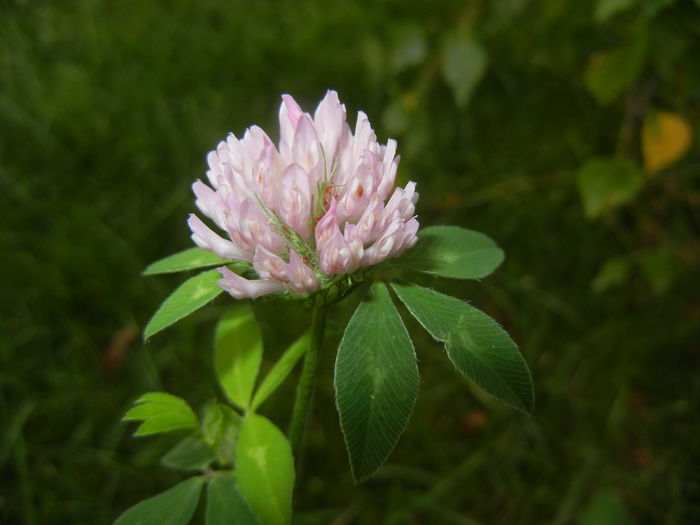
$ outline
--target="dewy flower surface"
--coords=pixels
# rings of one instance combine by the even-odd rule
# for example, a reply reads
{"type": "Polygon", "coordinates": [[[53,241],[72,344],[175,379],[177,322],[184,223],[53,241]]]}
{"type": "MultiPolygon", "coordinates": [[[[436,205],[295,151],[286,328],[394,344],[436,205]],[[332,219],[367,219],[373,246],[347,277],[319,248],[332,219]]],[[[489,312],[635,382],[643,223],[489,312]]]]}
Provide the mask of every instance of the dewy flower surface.
{"type": "Polygon", "coordinates": [[[188,220],[194,243],[224,258],[251,262],[258,279],[247,279],[224,267],[218,268],[223,277],[219,286],[237,299],[252,298],[271,293],[286,292],[297,297],[311,294],[342,276],[397,255],[415,244],[419,224],[414,215],[418,194],[412,181],[403,188],[394,188],[399,159],[396,155],[396,142],[390,138],[385,145],[379,144],[366,115],[358,111],[354,134],[346,120],[346,112],[335,91],[328,91],[312,116],[303,112],[291,96],[283,95],[279,114],[280,140],[277,147],[260,127],[251,126],[240,140],[232,134],[208,155],[208,185],[199,180],[193,184],[197,208],[226,235],[216,233],[193,213],[188,220]]]}

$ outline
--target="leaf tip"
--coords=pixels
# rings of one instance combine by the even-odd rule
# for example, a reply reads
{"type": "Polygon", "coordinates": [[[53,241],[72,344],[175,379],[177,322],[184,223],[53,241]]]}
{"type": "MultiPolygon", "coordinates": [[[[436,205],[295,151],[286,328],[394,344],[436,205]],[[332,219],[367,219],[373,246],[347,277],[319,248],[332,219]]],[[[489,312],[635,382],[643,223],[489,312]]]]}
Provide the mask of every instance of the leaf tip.
{"type": "Polygon", "coordinates": [[[353,479],[354,485],[359,485],[370,479],[377,472],[378,468],[372,471],[360,472],[356,472],[351,463],[351,474],[353,479]]]}
{"type": "Polygon", "coordinates": [[[151,324],[151,322],[149,322],[146,326],[143,331],[142,338],[142,343],[146,343],[150,342],[151,339],[154,334],[158,332],[158,330],[153,330],[153,328],[151,324]]]}

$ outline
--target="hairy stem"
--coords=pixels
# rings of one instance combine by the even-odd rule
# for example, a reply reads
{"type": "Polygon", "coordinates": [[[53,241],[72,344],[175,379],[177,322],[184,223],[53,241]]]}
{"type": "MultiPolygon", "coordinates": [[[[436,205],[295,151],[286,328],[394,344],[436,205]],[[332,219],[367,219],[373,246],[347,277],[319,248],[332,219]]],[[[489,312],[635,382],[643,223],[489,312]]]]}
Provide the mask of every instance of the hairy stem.
{"type": "Polygon", "coordinates": [[[314,386],[319,355],[322,346],[326,320],[326,305],[313,307],[310,345],[304,359],[303,370],[298,385],[288,434],[293,452],[298,459],[300,455],[306,418],[309,408],[314,386]]]}

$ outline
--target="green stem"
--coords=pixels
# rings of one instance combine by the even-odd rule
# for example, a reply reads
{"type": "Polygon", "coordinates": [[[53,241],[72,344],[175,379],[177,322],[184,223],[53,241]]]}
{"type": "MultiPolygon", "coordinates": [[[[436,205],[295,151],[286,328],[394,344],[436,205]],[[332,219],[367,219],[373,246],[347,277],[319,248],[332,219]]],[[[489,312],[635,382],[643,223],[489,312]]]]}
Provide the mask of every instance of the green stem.
{"type": "Polygon", "coordinates": [[[288,434],[292,449],[296,457],[299,458],[301,449],[306,418],[308,412],[313,391],[319,355],[322,346],[326,320],[326,306],[315,306],[312,316],[311,338],[308,350],[304,358],[304,365],[298,385],[288,434]]]}

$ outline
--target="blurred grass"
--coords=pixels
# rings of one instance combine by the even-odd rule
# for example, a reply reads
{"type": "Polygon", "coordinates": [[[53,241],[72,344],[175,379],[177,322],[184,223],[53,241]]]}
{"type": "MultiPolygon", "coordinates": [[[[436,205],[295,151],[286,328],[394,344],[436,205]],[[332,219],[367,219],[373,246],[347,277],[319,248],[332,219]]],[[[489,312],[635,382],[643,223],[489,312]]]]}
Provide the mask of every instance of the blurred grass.
{"type": "MultiPolygon", "coordinates": [[[[602,25],[593,22],[593,2],[502,0],[491,2],[294,2],[201,0],[197,2],[0,1],[0,238],[2,242],[0,293],[0,523],[108,523],[129,505],[177,482],[179,476],[157,466],[158,457],[173,442],[169,437],[135,440],[119,418],[143,391],[165,388],[199,406],[212,396],[211,325],[228,303],[223,299],[144,346],[138,332],[179,277],[141,278],[146,263],[190,245],[184,217],[194,207],[188,186],[205,171],[204,154],[229,131],[240,133],[253,122],[274,131],[279,93],[291,92],[309,111],[328,87],[338,90],[350,113],[366,110],[381,139],[398,137],[402,156],[400,179],[417,181],[422,195],[418,210],[424,224],[454,223],[486,232],[505,248],[508,261],[484,283],[425,283],[469,299],[502,322],[520,344],[534,374],[539,400],[534,418],[527,418],[485,398],[454,374],[441,349],[406,318],[419,352],[422,383],[416,412],[389,465],[367,484],[352,486],[332,395],[333,339],[327,346],[308,441],[306,473],[299,486],[298,523],[582,523],[619,517],[619,505],[632,523],[692,523],[700,520],[699,362],[700,320],[699,230],[700,214],[700,66],[692,53],[700,42],[700,12],[692,2],[639,0],[639,7],[602,25]],[[682,113],[695,129],[694,146],[681,162],[648,181],[635,203],[592,222],[585,219],[575,184],[575,172],[588,157],[621,151],[639,161],[635,143],[619,139],[635,115],[639,91],[650,82],[657,83],[651,105],[682,113]],[[586,90],[581,76],[591,56],[642,31],[654,41],[650,65],[617,103],[600,107],[586,90]],[[466,109],[458,109],[439,73],[440,45],[458,27],[471,28],[489,53],[489,68],[466,109]],[[634,260],[633,272],[617,286],[595,294],[590,285],[606,259],[623,256],[634,260]]],[[[258,306],[273,357],[307,320],[306,314],[291,305],[258,306]]],[[[265,408],[284,427],[289,395],[265,408]]],[[[341,327],[352,311],[348,303],[331,314],[341,327]]]]}

